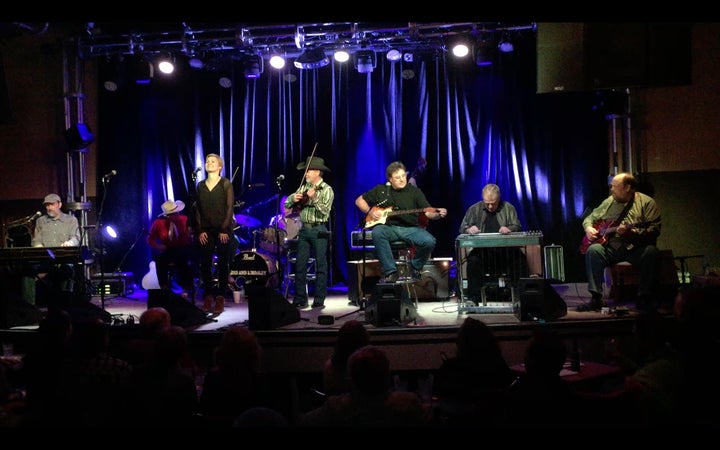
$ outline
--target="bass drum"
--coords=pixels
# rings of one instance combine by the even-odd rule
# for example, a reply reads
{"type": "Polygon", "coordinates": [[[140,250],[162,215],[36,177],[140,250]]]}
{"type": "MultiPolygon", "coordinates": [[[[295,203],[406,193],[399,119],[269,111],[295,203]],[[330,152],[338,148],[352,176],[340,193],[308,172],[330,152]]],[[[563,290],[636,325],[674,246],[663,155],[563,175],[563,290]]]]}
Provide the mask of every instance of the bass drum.
{"type": "Polygon", "coordinates": [[[242,278],[245,285],[265,286],[277,288],[279,284],[278,276],[278,265],[277,260],[270,255],[251,251],[243,251],[235,256],[230,268],[230,276],[237,279],[242,278]]]}

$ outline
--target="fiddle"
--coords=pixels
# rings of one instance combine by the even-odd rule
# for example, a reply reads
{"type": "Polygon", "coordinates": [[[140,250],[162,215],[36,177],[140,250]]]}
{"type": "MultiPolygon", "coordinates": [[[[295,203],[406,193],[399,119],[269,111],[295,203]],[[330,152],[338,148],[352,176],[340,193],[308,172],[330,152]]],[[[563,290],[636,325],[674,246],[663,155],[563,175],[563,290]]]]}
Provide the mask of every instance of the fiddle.
{"type": "Polygon", "coordinates": [[[323,187],[312,187],[301,194],[301,198],[293,204],[292,212],[298,214],[309,202],[310,198],[308,192],[309,190],[313,189],[317,192],[321,191],[323,187]]]}

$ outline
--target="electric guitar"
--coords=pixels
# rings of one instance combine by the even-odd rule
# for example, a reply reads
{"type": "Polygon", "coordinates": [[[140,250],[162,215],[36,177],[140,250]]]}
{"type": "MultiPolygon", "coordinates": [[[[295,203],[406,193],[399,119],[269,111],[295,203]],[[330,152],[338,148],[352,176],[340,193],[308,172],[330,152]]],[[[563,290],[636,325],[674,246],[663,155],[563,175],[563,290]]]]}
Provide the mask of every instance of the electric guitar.
{"type": "Polygon", "coordinates": [[[379,224],[385,224],[388,217],[398,215],[410,214],[424,212],[435,212],[437,208],[430,207],[407,210],[393,210],[393,207],[382,208],[375,206],[370,209],[365,219],[365,228],[371,228],[379,224]],[[375,211],[382,211],[380,219],[374,220],[372,216],[375,211]]]}
{"type": "MultiPolygon", "coordinates": [[[[597,243],[603,245],[607,243],[610,235],[616,232],[620,225],[615,225],[615,220],[605,220],[601,219],[593,223],[593,227],[597,229],[598,233],[595,239],[591,240],[585,234],[579,248],[580,254],[585,254],[591,244],[597,243]]],[[[647,226],[650,222],[641,222],[639,223],[635,223],[625,224],[628,230],[637,227],[647,226]]]]}

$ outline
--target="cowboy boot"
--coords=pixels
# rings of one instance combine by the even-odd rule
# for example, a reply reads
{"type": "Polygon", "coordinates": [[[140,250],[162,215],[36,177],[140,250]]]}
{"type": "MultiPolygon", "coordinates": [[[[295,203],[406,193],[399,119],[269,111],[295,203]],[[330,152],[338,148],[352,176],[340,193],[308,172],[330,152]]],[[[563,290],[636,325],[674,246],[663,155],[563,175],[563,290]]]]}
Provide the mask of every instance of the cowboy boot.
{"type": "Polygon", "coordinates": [[[225,300],[224,296],[215,296],[215,303],[214,314],[217,315],[221,314],[224,310],[225,300]]]}
{"type": "Polygon", "coordinates": [[[203,311],[207,313],[211,311],[212,310],[212,306],[213,298],[211,294],[205,294],[203,298],[203,311]]]}

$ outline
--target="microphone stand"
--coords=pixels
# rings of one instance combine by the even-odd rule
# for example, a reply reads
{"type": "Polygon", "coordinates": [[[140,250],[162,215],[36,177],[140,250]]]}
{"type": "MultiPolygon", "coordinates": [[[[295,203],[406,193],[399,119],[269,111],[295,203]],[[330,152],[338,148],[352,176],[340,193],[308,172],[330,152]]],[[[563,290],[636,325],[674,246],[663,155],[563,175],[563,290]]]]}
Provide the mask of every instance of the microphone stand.
{"type": "MultiPolygon", "coordinates": [[[[282,196],[282,177],[277,177],[275,181],[277,186],[276,205],[276,210],[278,213],[273,225],[274,230],[276,255],[277,255],[279,267],[278,268],[278,287],[282,286],[285,280],[285,271],[289,262],[289,261],[282,262],[279,225],[280,220],[285,220],[284,209],[284,205],[280,204],[282,196]]],[[[286,231],[287,233],[287,226],[286,231]]]]}
{"type": "Polygon", "coordinates": [[[105,311],[105,274],[103,266],[104,244],[102,221],[102,217],[107,194],[107,186],[108,178],[103,175],[102,180],[103,192],[97,218],[97,222],[96,237],[99,244],[96,250],[98,257],[98,262],[100,269],[100,292],[101,308],[105,311]]]}
{"type": "MultiPolygon", "coordinates": [[[[125,253],[119,262],[114,272],[116,274],[121,274],[122,272],[121,268],[126,259],[129,255],[136,245],[140,238],[146,231],[143,226],[136,235],[135,239],[131,245],[125,253]]],[[[124,291],[122,297],[124,297],[125,292],[124,291]]]]}

